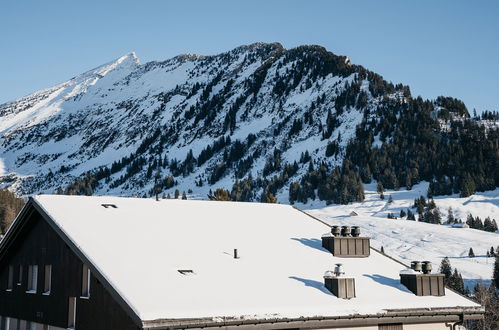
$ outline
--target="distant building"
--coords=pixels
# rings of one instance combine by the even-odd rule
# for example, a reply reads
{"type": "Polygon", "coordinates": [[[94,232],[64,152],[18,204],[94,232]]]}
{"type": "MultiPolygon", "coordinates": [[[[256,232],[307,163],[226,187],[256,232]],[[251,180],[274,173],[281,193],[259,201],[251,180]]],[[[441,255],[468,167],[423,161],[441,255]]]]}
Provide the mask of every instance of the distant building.
{"type": "Polygon", "coordinates": [[[454,228],[469,228],[469,225],[463,222],[464,223],[453,223],[451,226],[454,228]]]}
{"type": "MultiPolygon", "coordinates": [[[[405,266],[373,250],[362,258],[344,258],[336,256],[321,246],[321,235],[331,228],[302,212],[287,205],[207,201],[161,200],[134,198],[41,195],[30,199],[0,243],[0,329],[119,329],[296,329],[444,329],[463,320],[483,317],[483,307],[449,290],[444,296],[418,296],[400,284],[400,272],[405,266]],[[338,263],[349,287],[342,299],[335,295],[335,275],[330,272],[338,263]]],[[[346,249],[355,248],[355,242],[347,242],[346,249]]],[[[336,238],[326,238],[334,243],[336,238]]]]}

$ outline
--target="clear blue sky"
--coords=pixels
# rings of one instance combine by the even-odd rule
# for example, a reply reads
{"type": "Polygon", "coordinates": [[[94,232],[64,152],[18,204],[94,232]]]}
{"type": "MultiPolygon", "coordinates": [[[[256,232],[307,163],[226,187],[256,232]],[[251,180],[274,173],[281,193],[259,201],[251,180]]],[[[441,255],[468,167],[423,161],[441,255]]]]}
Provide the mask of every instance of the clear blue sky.
{"type": "Polygon", "coordinates": [[[181,53],[214,54],[257,41],[282,43],[287,49],[304,44],[318,44],[337,54],[346,55],[356,64],[360,64],[384,76],[387,80],[410,85],[414,95],[433,98],[439,95],[448,95],[462,99],[470,110],[499,110],[499,1],[462,1],[458,0],[438,1],[380,1],[290,1],[265,0],[232,1],[89,1],[41,1],[5,0],[0,2],[0,104],[40,89],[52,86],[131,51],[135,51],[142,62],[166,59],[181,53]]]}

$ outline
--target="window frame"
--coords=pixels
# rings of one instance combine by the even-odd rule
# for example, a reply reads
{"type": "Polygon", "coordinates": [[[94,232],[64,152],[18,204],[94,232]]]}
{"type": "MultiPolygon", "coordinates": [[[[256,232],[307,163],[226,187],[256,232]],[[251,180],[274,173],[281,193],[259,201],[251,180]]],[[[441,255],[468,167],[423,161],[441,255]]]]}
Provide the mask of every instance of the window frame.
{"type": "Polygon", "coordinates": [[[76,297],[69,297],[68,300],[68,325],[67,329],[75,330],[76,328],[76,315],[77,307],[76,309],[77,301],[76,297]]]}
{"type": "Polygon", "coordinates": [[[6,291],[10,292],[13,290],[14,284],[14,269],[13,265],[9,265],[8,268],[8,273],[7,286],[6,291]]]}
{"type": "Polygon", "coordinates": [[[31,294],[37,293],[38,285],[38,265],[29,265],[28,268],[28,280],[26,293],[33,293],[31,294]]]}
{"type": "Polygon", "coordinates": [[[50,295],[52,286],[52,266],[51,264],[49,265],[45,265],[44,270],[44,289],[42,294],[45,295],[50,295]]]}
{"type": "Polygon", "coordinates": [[[17,286],[21,286],[22,282],[23,272],[23,265],[19,265],[19,270],[18,277],[17,286]]]}
{"type": "Polygon", "coordinates": [[[89,299],[90,297],[90,290],[91,272],[89,266],[83,263],[82,272],[81,295],[80,298],[89,299]]]}

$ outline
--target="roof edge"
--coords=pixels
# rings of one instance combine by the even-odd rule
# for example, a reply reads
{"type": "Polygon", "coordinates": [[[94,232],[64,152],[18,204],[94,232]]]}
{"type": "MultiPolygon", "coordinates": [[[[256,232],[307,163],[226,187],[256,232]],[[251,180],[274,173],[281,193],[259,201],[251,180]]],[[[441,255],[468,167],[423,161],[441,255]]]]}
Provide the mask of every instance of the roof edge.
{"type": "Polygon", "coordinates": [[[216,318],[182,319],[163,319],[144,321],[143,324],[144,329],[173,329],[222,327],[226,328],[261,328],[262,324],[267,328],[282,328],[285,322],[287,328],[295,328],[308,327],[319,328],[345,326],[360,326],[377,325],[381,323],[425,323],[456,322],[464,320],[470,320],[483,319],[485,311],[483,307],[452,307],[452,308],[388,310],[384,313],[370,314],[353,314],[342,316],[320,317],[278,318],[260,319],[241,319],[220,317],[221,321],[215,321],[216,318]]]}
{"type": "Polygon", "coordinates": [[[1,261],[8,247],[17,236],[17,235],[24,225],[28,217],[34,209],[33,204],[32,198],[29,198],[28,202],[26,202],[22,209],[16,217],[0,242],[0,261],[1,261]]]}

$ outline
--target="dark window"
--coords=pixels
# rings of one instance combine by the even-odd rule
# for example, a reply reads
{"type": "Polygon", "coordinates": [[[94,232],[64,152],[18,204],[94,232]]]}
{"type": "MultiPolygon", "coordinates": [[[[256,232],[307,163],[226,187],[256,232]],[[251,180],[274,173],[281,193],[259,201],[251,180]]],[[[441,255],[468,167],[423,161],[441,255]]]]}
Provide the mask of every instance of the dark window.
{"type": "Polygon", "coordinates": [[[36,265],[29,265],[28,268],[28,282],[27,291],[31,293],[36,293],[37,289],[38,273],[38,266],[36,265]]]}
{"type": "Polygon", "coordinates": [[[76,319],[76,297],[69,297],[68,306],[68,329],[75,329],[76,319]]]}
{"type": "Polygon", "coordinates": [[[21,265],[20,264],[19,269],[18,280],[17,284],[19,287],[22,283],[23,270],[23,266],[21,265]]]}
{"type": "Polygon", "coordinates": [[[44,280],[44,294],[50,294],[51,288],[51,284],[52,266],[50,265],[45,265],[44,280]]]}
{"type": "Polygon", "coordinates": [[[82,276],[82,290],[81,297],[85,297],[86,298],[90,297],[90,276],[91,278],[90,270],[86,264],[83,265],[82,276]]]}
{"type": "Polygon", "coordinates": [[[14,270],[13,266],[8,266],[8,277],[7,290],[12,290],[13,288],[13,282],[14,270]]]}

